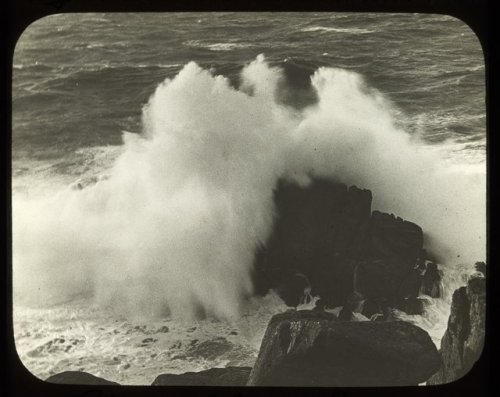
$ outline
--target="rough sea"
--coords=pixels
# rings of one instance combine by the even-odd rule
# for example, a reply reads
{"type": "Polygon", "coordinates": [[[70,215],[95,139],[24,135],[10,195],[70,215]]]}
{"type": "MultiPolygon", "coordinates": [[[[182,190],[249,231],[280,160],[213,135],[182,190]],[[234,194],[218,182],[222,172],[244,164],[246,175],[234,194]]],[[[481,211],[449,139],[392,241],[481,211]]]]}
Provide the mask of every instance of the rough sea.
{"type": "MultiPolygon", "coordinates": [[[[28,26],[17,43],[13,63],[12,163],[14,287],[14,327],[17,351],[25,366],[40,379],[65,370],[81,370],[124,384],[150,384],[160,373],[179,373],[229,365],[253,365],[267,321],[275,313],[288,309],[275,295],[248,299],[252,287],[219,264],[243,260],[235,269],[246,275],[253,248],[241,240],[264,241],[269,225],[238,216],[266,206],[269,198],[254,193],[274,184],[275,178],[302,165],[275,162],[275,158],[307,160],[274,149],[289,145],[279,131],[296,128],[299,143],[301,130],[327,131],[330,124],[326,104],[342,104],[336,120],[343,123],[341,132],[379,124],[420,142],[417,146],[431,152],[429,159],[408,148],[408,161],[397,159],[379,169],[388,182],[378,183],[390,198],[374,202],[374,207],[398,214],[433,231],[433,217],[412,209],[421,203],[420,190],[432,197],[422,208],[436,207],[438,216],[454,217],[462,208],[441,212],[439,199],[431,199],[441,191],[468,205],[465,217],[435,230],[435,236],[446,236],[447,230],[479,231],[484,244],[483,218],[476,228],[461,221],[483,216],[486,145],[485,74],[483,55],[479,40],[464,23],[449,16],[414,14],[298,13],[201,13],[117,14],[63,14],[46,17],[28,26]],[[219,175],[219,163],[210,162],[219,154],[204,133],[223,130],[212,135],[227,150],[244,153],[245,148],[258,154],[256,176],[276,170],[256,181],[242,171],[219,175]],[[168,311],[149,309],[148,303],[123,311],[118,308],[128,285],[130,294],[160,301],[163,289],[190,290],[190,294],[165,292],[168,311]],[[231,220],[200,231],[194,248],[188,237],[179,242],[178,236],[203,219],[211,221],[224,212],[237,214],[231,220]],[[453,178],[428,176],[423,184],[410,178],[438,167],[460,170],[453,178]],[[171,264],[163,279],[159,274],[162,261],[202,263],[216,256],[217,265],[179,267],[171,264]],[[176,316],[184,306],[202,306],[209,315],[204,319],[176,316]],[[226,244],[239,247],[231,257],[212,249],[220,229],[226,244]],[[181,185],[193,175],[213,181],[218,190],[181,185]],[[226,192],[240,192],[240,175],[245,183],[254,187],[243,204],[226,192]],[[268,141],[253,136],[252,122],[264,131],[267,124],[278,138],[268,141]],[[183,211],[185,202],[204,213],[188,222],[183,211]],[[267,106],[266,86],[277,86],[277,105],[267,106]],[[165,129],[182,132],[148,146],[165,129]],[[167,220],[184,225],[172,235],[159,231],[171,226],[167,220]],[[50,292],[25,301],[26,292],[39,288],[50,292]],[[325,114],[309,116],[318,100],[325,114]],[[162,145],[195,148],[183,149],[161,152],[162,145]],[[263,100],[249,102],[238,88],[263,100]],[[462,186],[478,194],[462,199],[462,186]],[[391,168],[401,169],[402,177],[388,173],[391,168]],[[162,205],[174,208],[173,213],[163,214],[162,205]],[[222,303],[239,299],[244,296],[242,305],[222,303]],[[184,258],[183,249],[198,252],[184,258]],[[105,270],[90,264],[107,262],[105,270]],[[255,88],[245,88],[249,80],[255,82],[255,88]],[[402,184],[417,185],[406,191],[402,184]],[[165,201],[175,191],[175,201],[165,201]],[[167,252],[158,246],[176,247],[167,252]],[[266,108],[278,109],[270,116],[266,108]],[[48,277],[45,268],[55,269],[48,277]],[[353,113],[353,121],[343,115],[353,113]],[[140,281],[136,291],[134,277],[140,281]]],[[[443,263],[446,298],[429,301],[425,316],[401,316],[427,329],[438,347],[446,326],[451,292],[463,282],[473,263],[461,263],[457,254],[455,263],[443,263]]],[[[353,143],[358,161],[347,159],[333,171],[326,167],[324,175],[334,174],[348,184],[375,180],[363,171],[376,168],[385,150],[396,153],[389,136],[367,147],[368,133],[353,143]],[[371,163],[362,163],[376,151],[371,163]],[[350,172],[359,162],[361,171],[350,172]]],[[[252,158],[244,154],[229,166],[250,164],[252,158]]],[[[484,261],[484,246],[480,245],[472,257],[484,261]]],[[[464,238],[449,236],[455,247],[464,238]]]]}

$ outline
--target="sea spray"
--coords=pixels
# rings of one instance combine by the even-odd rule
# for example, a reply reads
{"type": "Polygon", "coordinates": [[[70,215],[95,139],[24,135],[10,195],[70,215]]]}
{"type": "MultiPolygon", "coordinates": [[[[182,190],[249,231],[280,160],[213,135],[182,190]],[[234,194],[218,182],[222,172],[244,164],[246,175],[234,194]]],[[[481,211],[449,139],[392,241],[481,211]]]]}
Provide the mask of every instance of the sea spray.
{"type": "Polygon", "coordinates": [[[425,295],[420,295],[419,298],[423,300],[424,306],[424,312],[420,315],[410,315],[398,310],[395,311],[395,317],[401,320],[410,322],[422,328],[427,331],[438,349],[440,348],[441,340],[447,328],[453,294],[457,289],[466,285],[469,278],[473,276],[476,272],[470,263],[453,262],[447,265],[440,265],[440,269],[443,273],[443,296],[439,298],[435,298],[425,295]]]}
{"type": "Polygon", "coordinates": [[[486,191],[484,169],[467,172],[442,157],[443,149],[427,145],[417,136],[412,136],[396,127],[393,106],[382,94],[367,86],[360,75],[344,70],[329,68],[320,68],[312,77],[312,84],[320,99],[317,105],[307,109],[299,126],[294,132],[294,150],[292,170],[296,173],[336,179],[349,185],[353,184],[371,190],[374,198],[373,205],[374,209],[392,213],[419,224],[427,235],[427,245],[443,262],[455,259],[454,255],[461,255],[462,260],[474,261],[485,256],[485,195],[486,191]]]}
{"type": "Polygon", "coordinates": [[[89,287],[100,301],[133,312],[163,314],[170,312],[179,316],[197,316],[206,314],[227,318],[237,315],[243,298],[252,292],[250,277],[253,254],[258,244],[264,244],[272,227],[273,203],[273,188],[282,170],[282,149],[286,123],[277,123],[272,106],[257,93],[253,97],[232,89],[225,77],[214,77],[191,62],[175,78],[160,85],[144,110],[144,136],[125,135],[125,151],[117,160],[107,180],[80,191],[67,191],[38,208],[31,208],[33,214],[38,209],[36,225],[31,224],[33,218],[16,204],[14,210],[14,239],[15,249],[14,266],[15,290],[23,296],[28,292],[40,292],[41,297],[55,290],[65,292],[66,280],[84,289],[89,287]],[[42,286],[30,277],[38,274],[45,278],[42,286]],[[48,251],[42,261],[37,261],[38,251],[48,251]],[[24,282],[28,282],[28,289],[20,290],[24,282]],[[44,242],[48,237],[50,246],[44,242]]]}
{"type": "Polygon", "coordinates": [[[442,155],[443,147],[431,147],[397,127],[393,104],[377,90],[368,86],[360,75],[345,70],[322,67],[312,75],[311,83],[318,99],[316,103],[299,111],[277,101],[284,77],[279,68],[269,66],[262,55],[241,71],[241,89],[233,89],[225,77],[214,76],[191,61],[175,77],[160,84],[143,110],[143,134],[125,134],[123,150],[104,179],[83,189],[67,189],[46,197],[15,195],[13,199],[13,254],[15,303],[45,304],[69,299],[76,294],[92,294],[98,302],[130,315],[172,315],[191,318],[208,315],[233,320],[240,315],[242,306],[252,294],[251,275],[254,254],[258,246],[265,244],[272,230],[274,213],[273,190],[281,177],[304,186],[315,175],[371,189],[374,196],[374,208],[394,213],[419,224],[427,234],[427,247],[444,263],[451,263],[459,254],[464,262],[484,259],[485,253],[485,183],[484,166],[465,173],[462,165],[454,165],[442,155]]]}

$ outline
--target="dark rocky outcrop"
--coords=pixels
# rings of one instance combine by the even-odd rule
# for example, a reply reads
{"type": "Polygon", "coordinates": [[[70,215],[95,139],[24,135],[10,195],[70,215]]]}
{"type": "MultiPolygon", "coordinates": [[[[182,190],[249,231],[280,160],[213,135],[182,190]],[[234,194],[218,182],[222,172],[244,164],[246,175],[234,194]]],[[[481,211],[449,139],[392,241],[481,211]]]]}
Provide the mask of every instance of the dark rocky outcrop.
{"type": "Polygon", "coordinates": [[[399,321],[383,322],[365,322],[339,321],[330,313],[317,310],[311,311],[292,311],[275,315],[271,320],[265,333],[257,360],[249,378],[248,385],[264,386],[268,385],[281,386],[378,386],[415,385],[425,381],[440,368],[440,357],[429,335],[423,330],[411,324],[399,321]]]}
{"type": "Polygon", "coordinates": [[[484,262],[476,262],[474,266],[476,271],[481,273],[484,275],[482,276],[486,276],[486,263],[484,262]]]}
{"type": "Polygon", "coordinates": [[[53,375],[46,379],[47,382],[61,384],[89,385],[119,385],[118,383],[107,380],[82,371],[67,371],[53,375]]]}
{"type": "Polygon", "coordinates": [[[430,384],[439,384],[448,383],[458,379],[465,375],[473,366],[480,356],[483,348],[485,336],[485,297],[486,293],[485,288],[485,278],[476,276],[470,279],[467,285],[456,290],[453,295],[450,315],[447,329],[441,341],[440,353],[442,357],[443,364],[441,368],[427,383],[430,384]]]}
{"type": "Polygon", "coordinates": [[[396,308],[405,312],[408,314],[412,315],[423,314],[425,307],[424,300],[420,298],[416,297],[408,297],[410,298],[405,298],[396,303],[396,308]]]}
{"type": "Polygon", "coordinates": [[[311,287],[311,294],[320,296],[325,306],[333,307],[343,305],[350,294],[357,291],[370,300],[385,299],[389,305],[395,306],[401,299],[418,296],[423,280],[422,269],[414,269],[419,262],[423,263],[425,273],[425,252],[423,248],[423,233],[419,226],[395,216],[371,210],[372,195],[370,191],[322,180],[314,180],[311,185],[305,188],[281,182],[275,194],[277,217],[274,231],[266,245],[257,253],[255,261],[254,283],[257,293],[264,294],[270,289],[275,289],[288,305],[294,306],[298,304],[303,293],[305,281],[297,278],[297,274],[304,275],[311,287]]]}
{"type": "Polygon", "coordinates": [[[225,368],[212,368],[208,370],[197,372],[189,372],[181,374],[162,374],[157,377],[152,384],[154,386],[242,386],[246,385],[249,375],[251,371],[251,367],[227,367],[225,368]]]}
{"type": "Polygon", "coordinates": [[[429,262],[426,266],[425,272],[423,276],[423,280],[420,292],[433,298],[440,298],[443,296],[442,283],[442,279],[443,275],[434,262],[429,262]]]}

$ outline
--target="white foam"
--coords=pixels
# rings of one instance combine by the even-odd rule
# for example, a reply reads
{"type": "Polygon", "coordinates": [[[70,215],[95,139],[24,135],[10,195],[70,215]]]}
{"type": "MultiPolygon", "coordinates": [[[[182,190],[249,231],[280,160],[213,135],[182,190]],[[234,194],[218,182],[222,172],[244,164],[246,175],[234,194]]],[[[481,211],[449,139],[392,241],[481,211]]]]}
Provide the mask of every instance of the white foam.
{"type": "Polygon", "coordinates": [[[274,220],[273,190],[279,178],[285,177],[297,183],[307,184],[313,175],[372,189],[374,197],[374,208],[395,213],[422,226],[427,236],[427,245],[448,263],[459,254],[463,260],[483,260],[485,255],[485,169],[481,166],[468,173],[444,160],[439,151],[395,127],[393,107],[378,91],[366,86],[360,75],[340,69],[320,68],[310,79],[319,99],[318,103],[300,112],[277,103],[274,96],[284,78],[281,69],[268,66],[262,55],[242,71],[242,89],[235,90],[224,77],[212,75],[191,61],[174,78],[159,85],[143,112],[143,135],[125,134],[122,151],[109,171],[109,178],[81,190],[62,190],[45,197],[15,195],[13,203],[13,252],[15,305],[25,301],[44,303],[64,300],[76,293],[93,293],[99,303],[109,305],[126,314],[196,316],[203,312],[220,318],[233,319],[239,316],[248,296],[252,294],[251,276],[254,252],[270,235],[274,220]]]}
{"type": "Polygon", "coordinates": [[[317,26],[313,26],[311,27],[307,27],[300,30],[302,32],[333,32],[353,34],[368,34],[376,32],[374,31],[369,29],[359,28],[347,28],[331,27],[317,26]]]}
{"type": "Polygon", "coordinates": [[[191,47],[200,48],[205,48],[212,51],[231,51],[236,49],[248,48],[254,46],[250,43],[232,42],[225,42],[209,43],[197,40],[189,40],[185,42],[184,41],[184,45],[191,47]]]}

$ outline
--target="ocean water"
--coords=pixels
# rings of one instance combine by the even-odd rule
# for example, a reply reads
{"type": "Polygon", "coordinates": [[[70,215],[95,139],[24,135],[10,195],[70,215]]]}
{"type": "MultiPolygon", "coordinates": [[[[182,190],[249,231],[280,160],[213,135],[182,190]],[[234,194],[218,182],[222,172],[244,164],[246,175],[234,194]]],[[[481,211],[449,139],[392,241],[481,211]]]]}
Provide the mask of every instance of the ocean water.
{"type": "Polygon", "coordinates": [[[483,56],[479,41],[465,24],[449,16],[414,14],[287,13],[204,13],[116,14],[60,14],[41,19],[27,28],[16,45],[13,68],[13,120],[12,153],[14,301],[15,336],[18,353],[28,369],[41,379],[59,371],[80,369],[125,384],[150,384],[159,373],[175,373],[228,365],[253,365],[267,321],[273,314],[288,308],[274,295],[253,299],[250,278],[253,253],[259,244],[265,244],[273,223],[272,189],[280,176],[304,184],[314,174],[372,189],[375,209],[393,212],[421,225],[426,233],[426,246],[437,252],[445,278],[445,299],[429,300],[426,316],[403,316],[428,330],[438,347],[446,326],[451,292],[465,280],[473,260],[485,260],[485,155],[486,151],[485,76],[483,56]]]}

